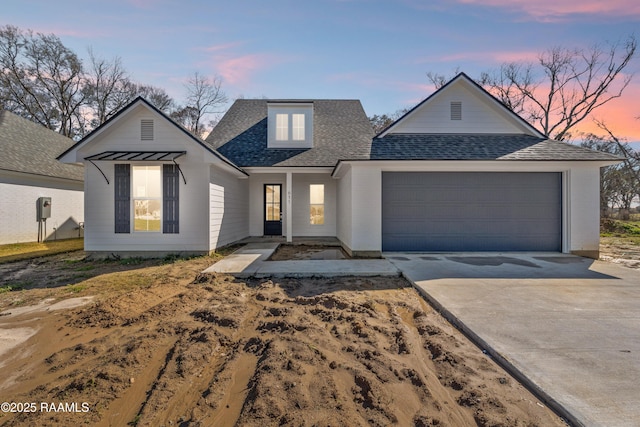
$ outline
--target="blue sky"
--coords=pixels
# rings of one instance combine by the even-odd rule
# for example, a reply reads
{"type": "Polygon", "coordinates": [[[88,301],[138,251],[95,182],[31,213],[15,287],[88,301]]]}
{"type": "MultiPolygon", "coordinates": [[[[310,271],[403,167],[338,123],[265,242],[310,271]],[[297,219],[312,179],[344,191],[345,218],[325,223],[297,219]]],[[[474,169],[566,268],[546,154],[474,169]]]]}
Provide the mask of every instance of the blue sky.
{"type": "MultiPolygon", "coordinates": [[[[521,0],[401,0],[397,1],[357,0],[251,0],[221,1],[187,0],[112,0],[108,2],[88,0],[3,0],[0,23],[57,35],[80,56],[86,57],[87,48],[92,47],[97,55],[110,58],[118,55],[134,80],[162,87],[178,101],[182,98],[184,81],[194,72],[222,76],[224,89],[231,99],[238,97],[301,98],[337,98],[360,99],[368,115],[388,113],[413,105],[434,91],[425,75],[429,71],[450,75],[457,68],[474,77],[507,61],[521,59],[535,60],[537,54],[552,46],[587,47],[598,42],[621,40],[640,29],[640,3],[635,0],[542,0],[525,2],[521,0]]],[[[600,115],[621,135],[633,141],[640,141],[640,108],[640,78],[638,74],[624,96],[600,115]]],[[[630,72],[640,72],[640,55],[629,67],[630,72]]]]}

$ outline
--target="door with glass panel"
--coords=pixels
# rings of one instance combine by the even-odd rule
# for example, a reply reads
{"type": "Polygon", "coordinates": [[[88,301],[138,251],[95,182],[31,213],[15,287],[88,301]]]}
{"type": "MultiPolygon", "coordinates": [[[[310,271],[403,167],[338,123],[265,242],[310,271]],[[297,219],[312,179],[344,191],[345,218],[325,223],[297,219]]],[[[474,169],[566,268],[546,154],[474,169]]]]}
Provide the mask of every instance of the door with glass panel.
{"type": "Polygon", "coordinates": [[[282,212],[281,208],[282,197],[281,184],[265,184],[264,189],[265,210],[264,231],[264,235],[282,235],[282,212]]]}

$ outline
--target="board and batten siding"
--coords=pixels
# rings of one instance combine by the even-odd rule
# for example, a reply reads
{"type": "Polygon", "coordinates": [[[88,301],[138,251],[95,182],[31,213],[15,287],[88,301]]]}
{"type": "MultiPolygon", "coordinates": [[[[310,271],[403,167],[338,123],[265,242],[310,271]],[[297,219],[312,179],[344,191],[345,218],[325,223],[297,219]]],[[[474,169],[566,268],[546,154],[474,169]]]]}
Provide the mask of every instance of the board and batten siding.
{"type": "Polygon", "coordinates": [[[73,188],[55,188],[51,186],[52,178],[48,184],[29,179],[4,179],[0,176],[0,240],[0,244],[8,244],[26,242],[35,242],[38,238],[38,226],[36,206],[39,197],[51,197],[52,201],[51,217],[46,220],[46,233],[45,240],[76,238],[82,236],[82,230],[78,229],[80,222],[84,222],[84,205],[82,183],[74,185],[63,184],[59,186],[73,188]],[[30,181],[28,185],[16,183],[30,181]]]}
{"type": "Polygon", "coordinates": [[[209,247],[211,251],[249,236],[249,184],[248,179],[240,179],[217,167],[211,165],[210,170],[209,197],[209,247]]]}
{"type": "Polygon", "coordinates": [[[447,90],[437,94],[427,102],[419,107],[399,123],[397,127],[393,128],[392,133],[450,133],[454,134],[511,133],[522,133],[523,129],[517,126],[513,121],[507,119],[504,112],[498,110],[475,92],[467,89],[461,81],[447,90]],[[461,118],[457,120],[451,120],[451,102],[460,102],[461,112],[461,118]]]}

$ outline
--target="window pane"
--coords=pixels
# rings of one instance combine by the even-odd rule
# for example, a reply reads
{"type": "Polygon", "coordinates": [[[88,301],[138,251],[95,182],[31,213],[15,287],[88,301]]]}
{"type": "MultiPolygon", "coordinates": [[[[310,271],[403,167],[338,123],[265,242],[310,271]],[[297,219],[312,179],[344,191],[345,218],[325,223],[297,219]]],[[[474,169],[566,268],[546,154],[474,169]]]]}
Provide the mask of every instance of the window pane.
{"type": "Polygon", "coordinates": [[[266,206],[266,220],[269,221],[279,221],[280,219],[280,205],[276,203],[277,204],[270,204],[266,206]]]}
{"type": "Polygon", "coordinates": [[[276,114],[276,140],[285,141],[289,139],[288,134],[288,114],[276,114]]]}
{"type": "Polygon", "coordinates": [[[161,231],[161,201],[157,200],[134,200],[134,231],[161,231]]]}
{"type": "Polygon", "coordinates": [[[301,141],[305,140],[305,114],[292,114],[292,139],[294,140],[301,141]]]}
{"type": "Polygon", "coordinates": [[[162,192],[161,187],[162,183],[161,174],[161,166],[133,166],[133,198],[151,198],[162,197],[162,192]]]}
{"type": "Polygon", "coordinates": [[[315,225],[320,225],[324,224],[324,205],[311,205],[310,208],[310,224],[315,225]]]}
{"type": "Polygon", "coordinates": [[[324,187],[323,183],[318,185],[310,185],[310,203],[313,204],[324,204],[324,187]]]}

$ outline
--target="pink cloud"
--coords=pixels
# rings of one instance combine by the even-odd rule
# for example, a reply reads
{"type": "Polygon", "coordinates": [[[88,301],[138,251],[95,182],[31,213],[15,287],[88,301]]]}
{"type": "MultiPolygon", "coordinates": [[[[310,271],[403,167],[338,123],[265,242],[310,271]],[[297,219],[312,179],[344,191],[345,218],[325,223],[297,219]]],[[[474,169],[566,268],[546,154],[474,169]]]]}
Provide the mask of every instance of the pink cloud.
{"type": "Polygon", "coordinates": [[[571,15],[588,15],[629,16],[640,15],[640,4],[635,0],[569,0],[565,1],[551,0],[458,0],[460,3],[503,8],[524,13],[535,20],[548,21],[561,20],[571,15]]]}
{"type": "Polygon", "coordinates": [[[243,84],[248,83],[253,75],[260,70],[269,67],[279,61],[264,54],[249,54],[241,56],[226,58],[214,58],[213,66],[225,82],[232,84],[243,84]]]}

